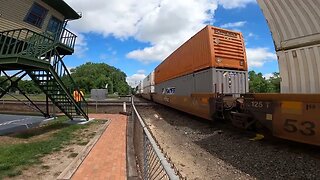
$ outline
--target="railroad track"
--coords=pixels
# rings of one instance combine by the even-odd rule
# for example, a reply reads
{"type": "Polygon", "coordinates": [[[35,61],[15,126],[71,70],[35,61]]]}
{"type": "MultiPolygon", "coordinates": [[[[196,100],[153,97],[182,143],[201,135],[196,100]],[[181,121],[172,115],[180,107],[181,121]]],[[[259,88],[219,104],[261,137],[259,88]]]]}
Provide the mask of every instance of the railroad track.
{"type": "MultiPolygon", "coordinates": [[[[122,100],[101,101],[88,101],[89,114],[90,113],[118,113],[123,110],[123,107],[124,101],[129,109],[130,102],[131,103],[129,99],[127,100],[120,99],[122,100]]],[[[19,112],[24,113],[35,113],[35,109],[31,108],[29,102],[25,101],[21,102],[22,101],[7,100],[4,100],[0,101],[0,112],[13,113],[19,112]],[[25,105],[28,104],[29,106],[25,105]]],[[[137,106],[152,106],[156,105],[155,103],[147,101],[142,99],[138,99],[135,104],[137,106]]],[[[46,107],[46,102],[42,101],[35,101],[34,103],[41,109],[45,109],[46,107]]],[[[52,104],[49,104],[49,108],[51,115],[54,110],[52,104]]],[[[59,113],[57,108],[54,109],[59,113]]]]}

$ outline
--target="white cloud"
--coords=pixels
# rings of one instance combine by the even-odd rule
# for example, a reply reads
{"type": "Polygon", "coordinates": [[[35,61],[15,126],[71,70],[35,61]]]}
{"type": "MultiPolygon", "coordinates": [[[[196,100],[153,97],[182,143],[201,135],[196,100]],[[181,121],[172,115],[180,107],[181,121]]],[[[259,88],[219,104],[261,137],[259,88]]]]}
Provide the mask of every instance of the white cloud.
{"type": "Polygon", "coordinates": [[[101,60],[105,60],[114,59],[116,54],[117,54],[117,51],[110,47],[108,48],[103,52],[105,53],[100,54],[99,59],[101,60]]]}
{"type": "MultiPolygon", "coordinates": [[[[12,77],[12,76],[16,74],[16,76],[14,77],[20,77],[25,73],[23,72],[22,72],[18,74],[15,73],[17,73],[20,71],[16,70],[5,70],[7,71],[3,71],[10,77],[12,77]]],[[[24,80],[31,80],[30,76],[28,74],[26,75],[21,79],[24,80]]],[[[5,74],[1,72],[0,75],[6,78],[7,80],[7,78],[5,74]]]]}
{"type": "Polygon", "coordinates": [[[28,80],[28,81],[32,80],[30,76],[28,75],[27,75],[21,79],[24,80],[28,80]]]}
{"type": "Polygon", "coordinates": [[[277,57],[275,53],[268,50],[270,49],[266,48],[262,48],[258,47],[260,48],[247,48],[246,50],[248,62],[249,67],[261,67],[267,62],[273,61],[277,60],[277,57]]]}
{"type": "Polygon", "coordinates": [[[257,36],[255,34],[250,32],[248,35],[248,37],[252,37],[257,36]]]}
{"type": "Polygon", "coordinates": [[[76,67],[71,67],[67,66],[67,69],[69,73],[71,73],[71,69],[74,69],[76,67]]]}
{"type": "Polygon", "coordinates": [[[145,49],[139,49],[132,51],[127,54],[127,58],[139,60],[139,61],[148,64],[146,63],[154,62],[158,62],[165,59],[169,54],[175,50],[178,45],[165,45],[169,43],[165,42],[162,42],[164,43],[155,44],[154,46],[143,48],[145,49]]]}
{"type": "Polygon", "coordinates": [[[127,77],[126,80],[128,84],[132,87],[136,87],[145,77],[146,79],[145,70],[138,70],[137,73],[127,77]]]}
{"type": "Polygon", "coordinates": [[[220,5],[221,5],[226,9],[241,8],[247,7],[246,6],[247,4],[252,3],[256,3],[256,0],[218,0],[220,5]]]}
{"type": "Polygon", "coordinates": [[[71,27],[82,32],[93,32],[102,34],[106,36],[112,35],[118,38],[123,39],[132,36],[136,33],[137,29],[137,23],[149,12],[159,5],[160,0],[142,0],[138,1],[134,0],[97,0],[93,1],[83,0],[66,0],[75,10],[81,11],[83,15],[81,19],[70,23],[71,27]]]}
{"type": "Polygon", "coordinates": [[[248,22],[244,21],[238,21],[240,22],[236,22],[224,24],[219,27],[223,28],[237,28],[242,27],[248,22]]]}
{"type": "Polygon", "coordinates": [[[233,0],[234,4],[231,6],[226,1],[214,0],[177,0],[173,1],[169,0],[142,0],[138,1],[134,0],[97,0],[93,1],[83,0],[65,0],[75,9],[82,12],[83,16],[80,20],[70,22],[70,27],[81,33],[87,33],[91,32],[101,34],[106,37],[110,35],[122,40],[132,37],[139,41],[150,43],[150,46],[134,50],[126,55],[128,58],[135,59],[145,63],[156,61],[161,61],[184,42],[207,24],[213,22],[214,13],[218,6],[219,1],[225,8],[233,8],[242,7],[252,2],[248,0],[242,0],[241,3],[233,0]]]}
{"type": "Polygon", "coordinates": [[[251,32],[249,33],[246,35],[245,34],[245,38],[246,40],[250,39],[254,39],[255,40],[259,39],[259,36],[258,35],[251,32]]]}
{"type": "Polygon", "coordinates": [[[213,14],[217,7],[216,1],[202,0],[189,0],[186,4],[186,0],[175,0],[177,1],[163,0],[161,4],[141,20],[138,26],[138,30],[136,36],[135,36],[138,41],[151,42],[151,46],[135,50],[127,54],[128,58],[136,59],[142,62],[147,63],[155,61],[160,61],[164,59],[172,52],[206,25],[207,22],[212,20],[213,14]]]}
{"type": "Polygon", "coordinates": [[[268,80],[269,79],[272,77],[274,77],[274,74],[272,73],[266,73],[268,74],[264,74],[263,77],[268,80]]]}
{"type": "Polygon", "coordinates": [[[99,60],[107,60],[107,59],[109,56],[107,54],[103,53],[104,54],[100,54],[99,58],[101,59],[99,60]]]}
{"type": "Polygon", "coordinates": [[[77,37],[74,50],[75,51],[75,55],[80,58],[86,57],[85,56],[86,51],[90,50],[89,49],[84,35],[80,33],[76,33],[78,37],[77,37]]]}
{"type": "Polygon", "coordinates": [[[143,70],[138,70],[137,73],[140,74],[145,74],[146,71],[142,69],[143,70]]]}

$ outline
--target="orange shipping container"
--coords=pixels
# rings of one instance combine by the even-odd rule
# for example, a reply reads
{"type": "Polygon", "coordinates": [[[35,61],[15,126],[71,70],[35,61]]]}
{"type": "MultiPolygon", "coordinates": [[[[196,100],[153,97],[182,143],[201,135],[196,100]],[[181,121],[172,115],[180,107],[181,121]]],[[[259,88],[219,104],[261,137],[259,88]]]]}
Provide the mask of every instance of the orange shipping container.
{"type": "Polygon", "coordinates": [[[243,37],[241,33],[223,29],[211,26],[207,26],[200,31],[176,50],[159,65],[155,70],[155,85],[168,80],[195,72],[200,70],[212,67],[217,68],[231,69],[238,70],[247,70],[247,63],[245,51],[244,41],[243,37]]]}

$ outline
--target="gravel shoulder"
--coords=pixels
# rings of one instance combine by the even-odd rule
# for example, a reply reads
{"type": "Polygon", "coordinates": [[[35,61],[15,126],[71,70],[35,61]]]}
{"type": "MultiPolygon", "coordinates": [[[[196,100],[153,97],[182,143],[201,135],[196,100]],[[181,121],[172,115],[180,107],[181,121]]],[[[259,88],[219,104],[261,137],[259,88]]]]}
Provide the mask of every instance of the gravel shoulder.
{"type": "Polygon", "coordinates": [[[320,147],[306,145],[268,137],[260,141],[253,141],[249,140],[256,135],[252,132],[245,132],[232,127],[227,123],[219,123],[213,125],[206,121],[166,107],[159,105],[155,107],[139,107],[138,110],[142,117],[161,146],[181,173],[188,179],[317,179],[320,175],[320,147]]]}

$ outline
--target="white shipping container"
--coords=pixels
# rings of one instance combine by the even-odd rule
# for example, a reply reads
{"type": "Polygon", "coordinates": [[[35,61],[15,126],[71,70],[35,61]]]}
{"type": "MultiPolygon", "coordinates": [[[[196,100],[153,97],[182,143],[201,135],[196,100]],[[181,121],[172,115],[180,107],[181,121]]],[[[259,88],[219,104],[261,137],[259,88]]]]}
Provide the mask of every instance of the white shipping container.
{"type": "Polygon", "coordinates": [[[154,87],[153,85],[151,86],[144,87],[143,92],[145,94],[154,93],[155,92],[154,87]]]}
{"type": "Polygon", "coordinates": [[[143,82],[141,82],[140,87],[140,93],[142,94],[144,92],[143,89],[143,82]]]}
{"type": "Polygon", "coordinates": [[[281,93],[320,93],[320,47],[320,0],[257,0],[269,25],[275,45],[278,57],[281,80],[281,93]]]}
{"type": "Polygon", "coordinates": [[[211,68],[183,76],[160,83],[155,86],[155,90],[157,94],[174,94],[178,96],[190,96],[194,93],[221,93],[232,95],[239,98],[240,94],[247,93],[249,89],[248,86],[248,71],[242,71],[222,69],[211,68]]]}
{"type": "Polygon", "coordinates": [[[154,71],[152,71],[143,81],[143,86],[144,88],[150,86],[154,85],[154,71]]]}
{"type": "Polygon", "coordinates": [[[155,80],[154,75],[155,77],[155,73],[153,70],[150,75],[150,83],[151,85],[155,85],[155,80]]]}
{"type": "Polygon", "coordinates": [[[320,43],[320,0],[257,0],[261,8],[271,30],[276,49],[277,50],[285,50],[318,44],[320,43]]]}
{"type": "Polygon", "coordinates": [[[320,93],[320,44],[316,45],[299,48],[283,51],[278,51],[277,53],[279,60],[280,75],[282,80],[281,83],[281,93],[320,93]]]}
{"type": "Polygon", "coordinates": [[[137,87],[138,87],[137,93],[140,94],[144,93],[143,92],[143,81],[139,83],[137,87]]]}
{"type": "Polygon", "coordinates": [[[143,93],[154,93],[154,71],[152,71],[143,81],[143,93]]]}
{"type": "Polygon", "coordinates": [[[235,94],[235,96],[246,93],[249,91],[248,78],[248,72],[246,71],[231,71],[223,69],[216,69],[216,70],[214,73],[213,71],[215,78],[216,76],[215,83],[217,86],[217,91],[221,93],[230,94],[235,94]],[[225,86],[221,87],[221,85],[222,84],[225,86]]]}

